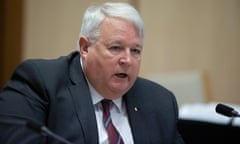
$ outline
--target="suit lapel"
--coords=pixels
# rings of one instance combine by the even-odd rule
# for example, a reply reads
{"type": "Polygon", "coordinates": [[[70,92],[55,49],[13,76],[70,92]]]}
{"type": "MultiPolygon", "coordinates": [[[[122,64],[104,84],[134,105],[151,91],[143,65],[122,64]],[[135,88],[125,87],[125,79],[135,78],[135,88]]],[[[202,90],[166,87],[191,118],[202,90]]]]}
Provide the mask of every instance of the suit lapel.
{"type": "Polygon", "coordinates": [[[89,89],[80,64],[80,58],[79,53],[78,55],[74,57],[70,65],[70,77],[73,83],[73,85],[69,86],[69,89],[72,96],[75,109],[76,113],[77,116],[83,131],[85,139],[85,143],[90,144],[94,144],[98,143],[98,133],[96,119],[94,109],[90,95],[89,89]]]}
{"type": "Polygon", "coordinates": [[[88,88],[84,89],[84,86],[87,87],[86,85],[78,85],[70,87],[70,90],[72,95],[75,108],[77,116],[82,127],[84,134],[86,143],[89,144],[94,144],[98,143],[98,133],[96,119],[92,102],[91,101],[89,92],[85,89],[89,89],[88,88]]]}
{"type": "Polygon", "coordinates": [[[135,94],[134,90],[132,89],[124,96],[125,98],[128,115],[129,120],[133,136],[134,142],[134,143],[141,144],[146,144],[150,143],[149,138],[148,132],[146,132],[147,129],[145,124],[146,124],[144,117],[146,117],[146,115],[144,115],[144,108],[140,101],[138,96],[136,95],[135,94]]]}

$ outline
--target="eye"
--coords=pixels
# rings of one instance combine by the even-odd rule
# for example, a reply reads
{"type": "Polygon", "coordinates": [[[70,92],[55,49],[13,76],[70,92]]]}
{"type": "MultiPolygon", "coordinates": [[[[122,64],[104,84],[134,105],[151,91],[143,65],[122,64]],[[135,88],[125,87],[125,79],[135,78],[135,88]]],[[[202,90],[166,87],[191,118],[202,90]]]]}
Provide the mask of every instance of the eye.
{"type": "Polygon", "coordinates": [[[109,48],[110,52],[111,52],[115,54],[119,53],[119,51],[120,53],[123,48],[120,46],[115,45],[117,46],[112,46],[109,48]]]}
{"type": "Polygon", "coordinates": [[[141,51],[143,51],[139,48],[132,48],[131,51],[133,55],[141,55],[141,51]]]}

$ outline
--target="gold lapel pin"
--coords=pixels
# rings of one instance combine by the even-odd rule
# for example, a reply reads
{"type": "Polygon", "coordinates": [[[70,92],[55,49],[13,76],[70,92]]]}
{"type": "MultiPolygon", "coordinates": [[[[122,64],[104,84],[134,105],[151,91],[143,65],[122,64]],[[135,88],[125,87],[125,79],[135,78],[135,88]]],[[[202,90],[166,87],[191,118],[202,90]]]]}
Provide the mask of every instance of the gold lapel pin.
{"type": "Polygon", "coordinates": [[[134,107],[134,111],[137,112],[138,110],[138,108],[136,107],[134,107]]]}

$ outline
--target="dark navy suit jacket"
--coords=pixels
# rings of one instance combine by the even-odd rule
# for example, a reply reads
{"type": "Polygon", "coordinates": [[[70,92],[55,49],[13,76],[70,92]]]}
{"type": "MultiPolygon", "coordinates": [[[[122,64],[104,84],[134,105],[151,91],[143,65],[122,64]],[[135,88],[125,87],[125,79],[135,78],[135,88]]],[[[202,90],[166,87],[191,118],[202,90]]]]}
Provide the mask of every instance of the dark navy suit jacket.
{"type": "MultiPolygon", "coordinates": [[[[26,121],[31,120],[37,121],[46,126],[55,133],[76,144],[98,144],[98,135],[96,119],[93,106],[90,95],[89,88],[80,65],[80,56],[78,52],[74,52],[69,55],[52,60],[28,60],[21,63],[16,69],[11,78],[6,84],[4,89],[0,94],[0,140],[1,144],[25,144],[60,143],[51,138],[47,138],[39,135],[26,128],[26,121]]],[[[133,86],[123,97],[126,104],[129,121],[133,136],[134,143],[139,144],[178,144],[183,143],[182,139],[178,131],[176,126],[178,118],[178,110],[176,100],[173,94],[161,86],[157,84],[142,78],[138,78],[133,86]],[[138,111],[133,110],[137,107],[138,111]]]]}

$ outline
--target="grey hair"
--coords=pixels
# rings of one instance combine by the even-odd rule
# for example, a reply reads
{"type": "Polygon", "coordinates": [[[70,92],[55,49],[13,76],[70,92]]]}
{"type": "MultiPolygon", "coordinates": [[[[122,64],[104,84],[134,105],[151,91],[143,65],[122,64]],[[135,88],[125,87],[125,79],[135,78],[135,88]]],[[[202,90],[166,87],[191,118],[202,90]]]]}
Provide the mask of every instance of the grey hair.
{"type": "Polygon", "coordinates": [[[136,27],[138,31],[141,38],[143,39],[144,35],[144,28],[142,19],[137,10],[129,4],[127,3],[102,3],[104,4],[97,5],[93,5],[88,8],[85,12],[82,21],[82,25],[79,37],[84,35],[85,36],[88,38],[91,43],[93,43],[96,41],[100,34],[99,28],[102,22],[105,18],[106,17],[115,17],[125,19],[133,23],[136,27]]]}

